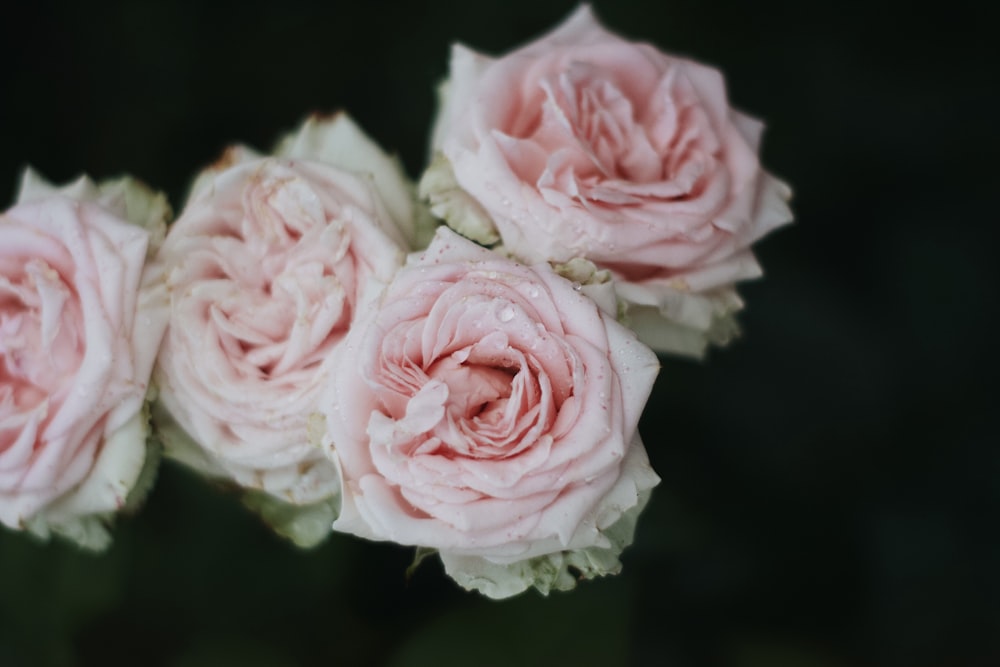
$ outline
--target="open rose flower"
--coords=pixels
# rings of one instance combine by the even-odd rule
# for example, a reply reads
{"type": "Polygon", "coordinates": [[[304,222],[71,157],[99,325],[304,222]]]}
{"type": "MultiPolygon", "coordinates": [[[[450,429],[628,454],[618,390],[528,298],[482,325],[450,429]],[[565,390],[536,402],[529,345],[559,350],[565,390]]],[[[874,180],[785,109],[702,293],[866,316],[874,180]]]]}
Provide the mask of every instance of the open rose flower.
{"type": "Polygon", "coordinates": [[[375,309],[354,325],[338,352],[329,393],[324,400],[331,455],[339,462],[342,475],[342,510],[333,528],[366,537],[439,550],[447,572],[461,584],[500,598],[536,585],[541,590],[572,587],[571,568],[586,578],[618,569],[617,553],[630,541],[637,514],[656,482],[636,427],[658,369],[656,356],[579,289],[545,264],[530,267],[510,261],[442,227],[428,249],[399,273],[375,309]]]}
{"type": "Polygon", "coordinates": [[[96,185],[85,178],[63,188],[54,188],[29,171],[24,176],[17,203],[0,216],[0,522],[11,528],[25,529],[44,537],[56,532],[94,550],[110,542],[106,526],[114,512],[136,501],[147,488],[158,458],[147,451],[148,413],[144,408],[151,371],[166,322],[165,296],[158,267],[147,261],[147,254],[161,238],[169,208],[164,197],[127,178],[96,185]]]}
{"type": "Polygon", "coordinates": [[[375,287],[388,282],[403,261],[413,229],[411,193],[398,168],[343,114],[330,119],[312,119],[271,157],[260,157],[245,147],[232,147],[221,162],[200,176],[181,215],[170,230],[160,255],[166,267],[172,314],[156,371],[161,403],[156,413],[168,454],[211,476],[229,479],[252,492],[246,500],[281,532],[302,545],[314,544],[328,534],[335,511],[339,484],[335,468],[317,446],[317,398],[329,372],[328,361],[375,287]]]}
{"type": "Polygon", "coordinates": [[[709,342],[724,343],[736,330],[733,313],[742,306],[733,283],[761,274],[749,246],[775,227],[791,221],[788,187],[761,169],[758,158],[761,123],[729,108],[723,78],[717,70],[660,52],[649,45],[629,42],[603,29],[584,5],[550,35],[495,60],[456,44],[432,144],[438,155],[422,179],[420,192],[430,200],[434,212],[460,233],[485,244],[501,241],[506,251],[528,262],[565,262],[581,256],[612,272],[618,294],[628,308],[628,320],[641,338],[657,349],[700,356],[709,342]]]}

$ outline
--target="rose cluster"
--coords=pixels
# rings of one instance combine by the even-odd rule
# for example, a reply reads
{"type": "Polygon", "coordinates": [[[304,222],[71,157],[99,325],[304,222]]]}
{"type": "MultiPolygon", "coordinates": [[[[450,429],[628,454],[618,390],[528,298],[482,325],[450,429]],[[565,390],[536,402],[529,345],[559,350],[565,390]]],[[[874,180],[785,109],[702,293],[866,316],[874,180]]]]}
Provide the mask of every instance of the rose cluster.
{"type": "Polygon", "coordinates": [[[108,543],[113,515],[136,506],[151,485],[161,453],[234,490],[279,533],[304,547],[316,544],[335,531],[416,547],[419,558],[436,551],[453,580],[492,597],[573,587],[577,580],[615,572],[657,479],[637,429],[659,367],[656,351],[700,357],[710,343],[724,344],[737,332],[735,282],[761,274],[750,247],[767,232],[789,221],[789,188],[762,169],[757,156],[762,124],[730,108],[720,72],[611,34],[583,6],[551,34],[497,59],[456,45],[432,137],[433,156],[418,185],[345,114],[311,118],[267,155],[238,144],[198,175],[175,221],[163,196],[128,178],[96,185],[85,178],[60,189],[27,172],[16,204],[0,217],[0,523],[43,536],[55,532],[96,550],[108,543]]]}

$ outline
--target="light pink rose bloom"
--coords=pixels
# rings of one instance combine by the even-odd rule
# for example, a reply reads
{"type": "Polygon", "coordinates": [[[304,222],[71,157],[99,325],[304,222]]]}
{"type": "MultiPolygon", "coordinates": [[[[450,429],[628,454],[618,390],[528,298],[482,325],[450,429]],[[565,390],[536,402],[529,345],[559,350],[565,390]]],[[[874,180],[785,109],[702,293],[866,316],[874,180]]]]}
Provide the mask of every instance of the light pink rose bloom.
{"type": "Polygon", "coordinates": [[[460,232],[486,244],[500,240],[507,251],[527,262],[570,260],[581,256],[612,272],[619,297],[629,306],[628,319],[641,338],[657,349],[699,356],[708,342],[724,343],[736,330],[733,313],[742,306],[732,284],[762,274],[749,246],[774,228],[790,221],[789,188],[762,169],[757,156],[763,124],[730,108],[722,75],[715,69],[661,52],[650,45],[630,42],[605,30],[584,5],[549,35],[495,60],[456,44],[433,138],[437,158],[421,182],[421,192],[431,200],[432,210],[460,232]]]}
{"type": "Polygon", "coordinates": [[[342,509],[334,528],[368,538],[438,549],[448,572],[462,584],[500,598],[533,585],[540,561],[525,569],[522,564],[573,550],[622,549],[605,534],[632,508],[637,512],[657,478],[650,468],[636,427],[659,367],[654,353],[546,264],[530,267],[510,261],[442,228],[424,254],[414,255],[383,295],[379,306],[356,324],[339,350],[329,394],[324,400],[332,456],[339,462],[342,476],[342,509]]]}
{"type": "Polygon", "coordinates": [[[89,548],[104,548],[110,539],[105,526],[110,515],[130,502],[147,462],[148,418],[143,408],[151,371],[167,318],[159,268],[146,262],[152,239],[162,238],[162,227],[169,210],[165,199],[128,178],[97,186],[84,178],[63,189],[53,188],[29,171],[25,175],[17,204],[0,216],[0,522],[12,528],[26,529],[42,536],[57,532],[89,548]]]}
{"type": "MultiPolygon", "coordinates": [[[[224,161],[201,176],[182,214],[171,227],[160,256],[166,267],[172,314],[156,371],[161,407],[157,414],[169,455],[211,476],[230,479],[239,485],[295,506],[315,506],[314,514],[296,519],[300,524],[274,527],[302,545],[314,544],[329,533],[339,486],[336,469],[317,446],[322,417],[317,413],[317,399],[329,373],[328,359],[347,333],[371,290],[389,281],[403,261],[407,247],[404,230],[396,224],[372,173],[346,170],[334,160],[286,149],[280,157],[261,158],[245,147],[231,148],[224,161]]],[[[349,120],[341,115],[330,121],[309,121],[298,137],[319,122],[323,136],[341,131],[349,120]]],[[[258,496],[251,504],[268,518],[269,500],[258,496]]],[[[365,138],[364,151],[379,150],[365,138]]],[[[348,160],[363,161],[365,154],[348,155],[348,160]]]]}

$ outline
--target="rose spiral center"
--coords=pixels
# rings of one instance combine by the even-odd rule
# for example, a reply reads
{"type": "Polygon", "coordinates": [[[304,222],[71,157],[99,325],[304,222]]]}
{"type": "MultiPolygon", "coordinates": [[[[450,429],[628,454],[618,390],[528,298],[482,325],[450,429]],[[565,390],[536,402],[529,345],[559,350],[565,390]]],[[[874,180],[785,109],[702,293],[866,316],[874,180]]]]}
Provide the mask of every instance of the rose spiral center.
{"type": "Polygon", "coordinates": [[[176,280],[198,285],[202,311],[224,354],[243,375],[267,381],[297,371],[307,371],[324,361],[327,350],[341,338],[350,322],[356,269],[350,251],[350,231],[328,212],[317,194],[306,180],[279,170],[275,175],[262,170],[244,191],[242,206],[228,223],[229,235],[215,234],[208,244],[194,244],[192,252],[201,256],[186,264],[195,269],[176,280]]]}
{"type": "Polygon", "coordinates": [[[510,141],[500,142],[508,163],[522,179],[536,183],[542,193],[559,193],[551,202],[567,196],[587,208],[640,206],[655,202],[683,201],[701,196],[716,171],[721,148],[710,121],[689,84],[671,68],[654,88],[637,97],[617,74],[592,64],[576,62],[538,82],[542,92],[537,120],[517,127],[524,119],[514,120],[510,141]]]}
{"type": "Polygon", "coordinates": [[[80,306],[75,294],[55,269],[40,260],[30,260],[21,267],[21,272],[3,271],[0,275],[0,391],[4,391],[3,404],[20,409],[30,409],[63,384],[65,378],[73,376],[80,364],[83,356],[84,335],[81,327],[80,306]]]}
{"type": "Polygon", "coordinates": [[[70,384],[66,378],[72,378],[83,358],[84,336],[80,306],[76,294],[55,270],[44,261],[33,259],[21,265],[0,265],[0,452],[6,452],[24,438],[24,429],[34,430],[50,419],[46,407],[47,402],[70,384]]]}

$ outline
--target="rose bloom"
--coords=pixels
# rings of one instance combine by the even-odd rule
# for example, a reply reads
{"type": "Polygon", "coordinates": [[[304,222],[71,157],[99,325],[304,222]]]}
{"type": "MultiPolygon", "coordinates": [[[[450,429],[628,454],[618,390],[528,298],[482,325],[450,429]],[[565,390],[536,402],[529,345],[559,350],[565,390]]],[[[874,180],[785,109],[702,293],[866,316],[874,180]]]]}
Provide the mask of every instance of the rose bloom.
{"type": "Polygon", "coordinates": [[[25,173],[17,204],[0,216],[0,523],[44,536],[56,531],[88,548],[106,547],[109,537],[104,525],[113,513],[135,499],[133,493],[147,464],[148,419],[143,408],[152,367],[166,322],[165,302],[157,267],[147,263],[147,248],[159,237],[169,209],[165,199],[128,178],[98,186],[85,179],[57,190],[29,171],[25,173]]]}
{"type": "MultiPolygon", "coordinates": [[[[389,200],[408,216],[408,196],[392,199],[406,189],[395,174],[374,175],[345,169],[344,164],[364,164],[383,155],[343,114],[330,120],[311,119],[274,157],[261,158],[245,147],[230,148],[222,162],[201,175],[183,212],[171,228],[160,255],[166,267],[172,314],[156,371],[161,404],[156,417],[164,431],[168,454],[211,476],[221,477],[294,505],[308,505],[334,499],[339,486],[335,469],[309,435],[319,393],[329,371],[327,360],[350,328],[369,291],[389,280],[405,258],[407,230],[390,213],[389,200]],[[400,190],[379,189],[382,178],[400,190]]],[[[300,543],[314,543],[328,533],[332,515],[309,535],[288,535],[300,543]]]]}
{"type": "Polygon", "coordinates": [[[649,466],[636,426],[658,369],[655,354],[546,263],[530,268],[502,257],[442,228],[428,249],[399,273],[374,310],[356,324],[338,351],[329,394],[324,401],[331,451],[342,472],[342,509],[334,528],[368,538],[438,549],[448,572],[465,585],[499,597],[520,591],[531,581],[501,590],[464,572],[467,568],[484,571],[566,551],[613,546],[605,534],[658,480],[649,466]]]}
{"type": "Polygon", "coordinates": [[[619,297],[628,304],[628,320],[642,339],[658,349],[699,356],[709,342],[724,343],[737,331],[733,313],[742,306],[732,284],[762,274],[749,246],[771,230],[792,220],[787,204],[789,188],[761,169],[758,154],[762,123],[729,108],[723,77],[717,70],[628,41],[606,31],[584,5],[551,34],[495,60],[456,44],[433,138],[438,156],[420,184],[435,213],[463,234],[486,244],[500,240],[507,251],[527,262],[563,262],[582,256],[614,274],[619,297]]]}

